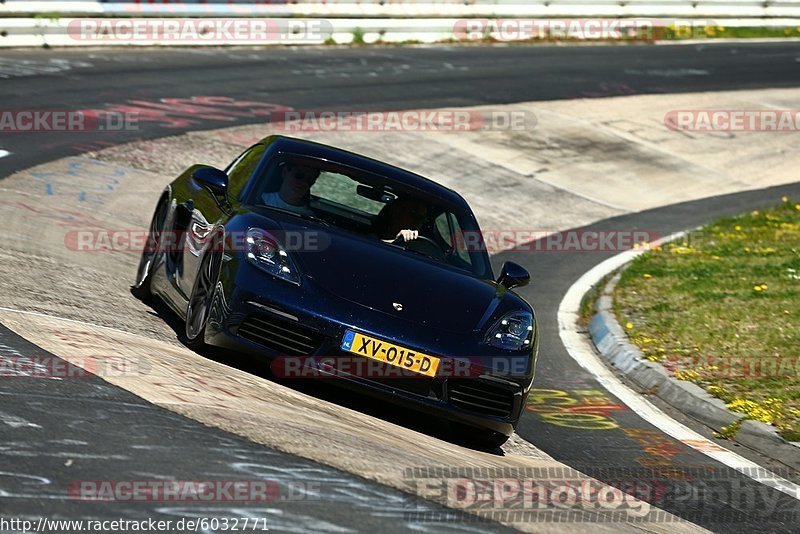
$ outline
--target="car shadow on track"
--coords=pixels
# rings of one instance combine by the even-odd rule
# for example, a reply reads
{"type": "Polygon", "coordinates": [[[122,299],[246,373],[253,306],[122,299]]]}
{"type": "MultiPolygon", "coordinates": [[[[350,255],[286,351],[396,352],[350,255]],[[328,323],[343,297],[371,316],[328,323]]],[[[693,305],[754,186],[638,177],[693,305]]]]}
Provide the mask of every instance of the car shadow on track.
{"type": "MultiPolygon", "coordinates": [[[[194,352],[201,356],[216,362],[273,382],[318,399],[336,404],[391,423],[461,446],[500,456],[505,455],[501,448],[488,449],[480,447],[463,438],[463,433],[451,427],[448,421],[432,416],[426,416],[424,412],[405,408],[386,402],[375,402],[373,397],[335,384],[336,379],[294,379],[277,377],[272,373],[269,360],[207,345],[204,349],[194,352]]],[[[161,301],[147,302],[148,313],[163,320],[175,333],[177,339],[185,345],[185,323],[161,301]]]]}

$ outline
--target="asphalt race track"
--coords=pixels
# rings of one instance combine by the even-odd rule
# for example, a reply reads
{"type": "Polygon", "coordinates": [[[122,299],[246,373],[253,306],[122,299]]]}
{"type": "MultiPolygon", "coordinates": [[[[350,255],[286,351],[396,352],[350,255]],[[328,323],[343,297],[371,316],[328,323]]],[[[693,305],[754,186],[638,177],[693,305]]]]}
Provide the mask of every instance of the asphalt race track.
{"type": "MultiPolygon", "coordinates": [[[[344,531],[356,524],[365,531],[405,532],[409,530],[430,530],[429,524],[413,521],[406,514],[431,512],[446,515],[444,522],[436,523],[436,530],[461,532],[504,531],[501,525],[476,521],[475,517],[451,510],[310,461],[269,450],[248,441],[208,427],[152,405],[130,393],[92,376],[77,380],[23,380],[5,379],[0,394],[4,402],[25,402],[27,414],[24,420],[0,412],[0,419],[4,423],[2,453],[7,458],[0,476],[3,487],[4,512],[27,517],[96,518],[110,517],[137,520],[148,517],[177,521],[183,517],[200,519],[222,515],[255,521],[268,517],[269,529],[281,532],[344,531]],[[199,472],[203,480],[232,480],[265,478],[293,491],[296,498],[273,502],[238,502],[232,506],[223,502],[210,502],[200,506],[183,506],[179,503],[130,502],[120,507],[120,502],[91,502],[64,498],[63,489],[73,483],[72,461],[92,466],[91,472],[83,475],[86,480],[158,480],[164,472],[183,480],[197,480],[199,472]],[[31,441],[29,431],[34,428],[48,428],[46,439],[31,441]]],[[[0,352],[4,356],[44,354],[0,325],[0,352]]]]}
{"type": "MultiPolygon", "coordinates": [[[[698,46],[560,47],[440,47],[422,48],[238,50],[198,50],[94,51],[4,52],[0,68],[0,96],[5,110],[52,109],[102,109],[107,105],[206,95],[275,103],[301,109],[382,110],[494,104],[528,101],[684,92],[796,86],[799,78],[796,46],[789,44],[729,45],[721,44],[698,46]]],[[[117,143],[141,137],[158,137],[186,130],[253,122],[253,118],[205,119],[190,116],[188,124],[140,120],[138,132],[85,132],[76,143],[75,135],[9,136],[0,146],[16,157],[0,159],[0,175],[92,147],[94,143],[117,143]]]]}
{"type": "MultiPolygon", "coordinates": [[[[308,109],[373,110],[468,106],[546,100],[744,89],[795,87],[800,84],[800,44],[775,43],[690,46],[526,47],[446,47],[345,49],[69,51],[6,51],[0,60],[0,99],[3,110],[95,110],[151,107],[158,112],[161,99],[186,99],[200,95],[308,109]]],[[[26,383],[1,382],[0,399],[26,398],[26,422],[53,430],[45,442],[30,442],[25,425],[8,423],[0,403],[0,421],[4,422],[0,480],[9,481],[13,510],[31,515],[53,512],[69,518],[106,511],[104,503],[62,503],[50,490],[71,480],[65,457],[93,458],[97,479],[153,478],[167,467],[189,479],[200,469],[209,476],[266,475],[283,481],[323,480],[320,500],[242,508],[241,515],[270,516],[277,531],[331,530],[356,525],[358,531],[469,530],[504,529],[501,525],[466,522],[466,515],[453,511],[448,523],[415,523],[403,514],[410,510],[442,510],[438,506],[327,467],[270,450],[154,406],[121,389],[91,378],[82,381],[26,383]],[[9,459],[20,467],[7,470],[9,459]]],[[[574,428],[550,424],[533,412],[524,416],[517,433],[554,458],[596,478],[610,481],[642,468],[644,457],[681,475],[670,482],[687,493],[659,503],[659,507],[711,530],[795,532],[800,518],[799,501],[748,479],[660,432],[615,399],[569,357],[559,338],[556,311],[569,285],[611,253],[536,254],[502,253],[491,258],[497,268],[506,259],[523,264],[532,272],[534,283],[518,291],[535,305],[542,333],[541,355],[535,386],[564,396],[604,398],[615,425],[608,428],[574,428]],[[771,506],[757,511],[733,495],[753,493],[771,506]]],[[[138,131],[68,133],[4,134],[0,141],[0,178],[40,163],[125,142],[264,120],[235,111],[217,116],[159,112],[140,121],[138,131]]],[[[800,195],[800,184],[673,205],[601,221],[586,229],[641,228],[664,235],[699,225],[715,217],[772,205],[782,194],[800,195]]],[[[0,352],[21,355],[33,349],[26,342],[0,325],[0,352]]],[[[738,446],[735,451],[798,482],[780,466],[738,446]]],[[[139,518],[154,505],[141,504],[121,510],[115,505],[113,514],[139,518]]],[[[665,407],[675,418],[710,438],[710,432],[665,407]]],[[[181,515],[183,510],[162,508],[159,513],[181,515]]]]}

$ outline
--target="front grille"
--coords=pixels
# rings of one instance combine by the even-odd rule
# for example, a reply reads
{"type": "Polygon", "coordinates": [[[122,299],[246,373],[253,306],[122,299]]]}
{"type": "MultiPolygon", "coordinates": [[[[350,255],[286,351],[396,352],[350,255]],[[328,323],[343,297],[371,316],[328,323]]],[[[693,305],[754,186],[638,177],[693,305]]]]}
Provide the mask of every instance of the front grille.
{"type": "Polygon", "coordinates": [[[450,380],[447,385],[449,402],[454,406],[462,409],[487,415],[503,417],[509,417],[513,411],[514,401],[514,396],[512,391],[505,387],[478,380],[450,380]]]}
{"type": "Polygon", "coordinates": [[[242,337],[289,356],[302,355],[309,355],[318,348],[322,340],[320,335],[296,323],[265,315],[250,315],[239,325],[238,334],[242,337]]]}

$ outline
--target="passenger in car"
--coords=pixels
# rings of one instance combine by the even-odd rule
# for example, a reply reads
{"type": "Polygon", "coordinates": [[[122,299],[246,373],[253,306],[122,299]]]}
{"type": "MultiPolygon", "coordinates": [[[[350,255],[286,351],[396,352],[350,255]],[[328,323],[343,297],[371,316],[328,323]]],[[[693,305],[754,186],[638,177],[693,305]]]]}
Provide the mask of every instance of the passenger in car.
{"type": "Polygon", "coordinates": [[[320,174],[319,169],[286,163],[282,167],[281,172],[282,182],[278,191],[264,193],[261,198],[265,205],[288,210],[308,215],[314,215],[309,206],[309,191],[316,181],[320,174]]]}

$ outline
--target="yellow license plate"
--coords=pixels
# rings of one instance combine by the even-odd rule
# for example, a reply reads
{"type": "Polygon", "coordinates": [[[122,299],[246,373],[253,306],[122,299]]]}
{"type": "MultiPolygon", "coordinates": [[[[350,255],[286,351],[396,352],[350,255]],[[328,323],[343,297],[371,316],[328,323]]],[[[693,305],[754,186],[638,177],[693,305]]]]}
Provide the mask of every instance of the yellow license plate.
{"type": "Polygon", "coordinates": [[[341,346],[343,350],[362,356],[383,362],[424,375],[432,377],[436,375],[440,360],[435,357],[421,353],[381,340],[352,331],[346,330],[341,346]]]}

